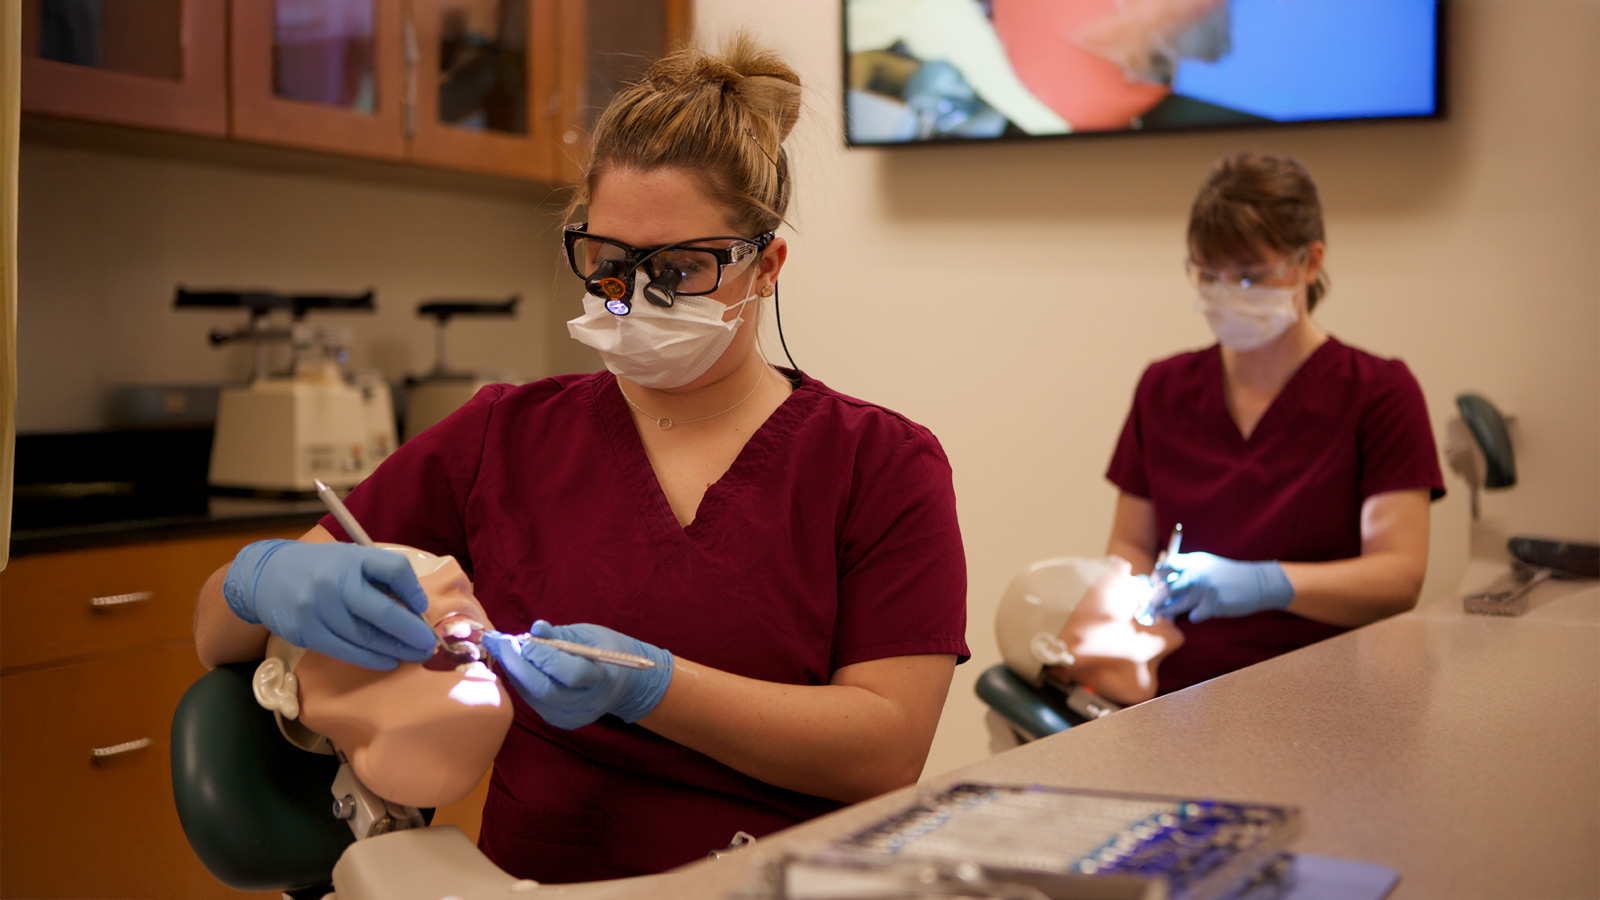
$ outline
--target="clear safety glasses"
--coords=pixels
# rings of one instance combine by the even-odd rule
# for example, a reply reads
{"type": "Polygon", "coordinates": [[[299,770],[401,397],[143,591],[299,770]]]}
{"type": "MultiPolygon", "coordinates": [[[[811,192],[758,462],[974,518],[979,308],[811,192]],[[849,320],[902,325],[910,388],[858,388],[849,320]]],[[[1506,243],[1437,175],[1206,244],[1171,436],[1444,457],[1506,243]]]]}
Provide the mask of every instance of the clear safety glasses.
{"type": "Polygon", "coordinates": [[[1201,265],[1191,258],[1184,260],[1185,273],[1192,284],[1197,288],[1219,283],[1225,283],[1245,288],[1260,285],[1280,282],[1288,273],[1291,268],[1300,264],[1306,258],[1307,248],[1303,248],[1272,263],[1222,268],[1211,268],[1201,265]]]}
{"type": "Polygon", "coordinates": [[[658,247],[637,248],[613,239],[586,232],[587,222],[565,226],[563,252],[573,272],[585,282],[588,292],[605,300],[608,310],[619,316],[631,311],[632,273],[641,270],[648,279],[644,295],[655,307],[672,307],[677,295],[690,296],[707,295],[717,290],[730,266],[736,271],[758,257],[773,238],[771,231],[750,239],[734,236],[717,236],[692,239],[658,247]]]}

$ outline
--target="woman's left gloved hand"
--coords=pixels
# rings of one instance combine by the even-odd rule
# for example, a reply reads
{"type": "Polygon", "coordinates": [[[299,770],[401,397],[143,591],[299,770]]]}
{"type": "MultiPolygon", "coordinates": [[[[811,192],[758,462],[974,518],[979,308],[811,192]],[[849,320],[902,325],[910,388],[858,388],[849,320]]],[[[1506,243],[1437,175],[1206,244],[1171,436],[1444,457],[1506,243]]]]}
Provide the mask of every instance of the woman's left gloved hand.
{"type": "Polygon", "coordinates": [[[1237,617],[1268,610],[1280,610],[1289,606],[1295,595],[1293,587],[1277,561],[1241,562],[1202,552],[1177,554],[1165,560],[1157,572],[1166,574],[1167,598],[1155,612],[1162,617],[1173,618],[1187,612],[1191,622],[1201,622],[1213,617],[1237,617]]]}
{"type": "Polygon", "coordinates": [[[673,659],[671,652],[592,623],[556,627],[541,619],[530,628],[530,636],[559,639],[647,657],[656,663],[655,668],[637,669],[596,662],[541,643],[520,641],[515,636],[486,631],[482,644],[496,660],[520,696],[549,724],[569,731],[591,723],[609,713],[631,723],[653,711],[664,695],[672,675],[673,659]]]}

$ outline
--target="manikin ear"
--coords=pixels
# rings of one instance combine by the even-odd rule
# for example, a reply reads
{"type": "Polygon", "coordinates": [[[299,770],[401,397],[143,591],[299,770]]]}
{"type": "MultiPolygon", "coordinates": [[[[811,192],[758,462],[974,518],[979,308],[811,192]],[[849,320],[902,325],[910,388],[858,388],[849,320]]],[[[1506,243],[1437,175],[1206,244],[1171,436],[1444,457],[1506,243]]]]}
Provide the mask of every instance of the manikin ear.
{"type": "Polygon", "coordinates": [[[258,667],[252,680],[254,695],[261,706],[277,713],[287,719],[297,719],[299,714],[298,693],[298,679],[282,658],[271,657],[264,660],[258,667]]]}

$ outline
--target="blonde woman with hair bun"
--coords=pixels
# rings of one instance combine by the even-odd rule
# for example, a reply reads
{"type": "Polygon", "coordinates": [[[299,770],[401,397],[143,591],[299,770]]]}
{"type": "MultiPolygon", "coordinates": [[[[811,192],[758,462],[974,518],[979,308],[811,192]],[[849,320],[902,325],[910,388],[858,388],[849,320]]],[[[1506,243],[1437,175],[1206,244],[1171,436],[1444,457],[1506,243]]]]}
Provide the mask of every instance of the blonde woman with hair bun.
{"type": "MultiPolygon", "coordinates": [[[[727,846],[740,831],[756,837],[918,780],[957,663],[965,659],[965,564],[949,464],[935,436],[900,414],[838,392],[800,370],[770,365],[755,342],[758,309],[775,296],[790,244],[779,235],[795,182],[784,143],[800,117],[800,77],[777,55],[738,35],[715,54],[687,48],[657,61],[641,81],[620,92],[600,118],[562,237],[563,264],[573,272],[571,337],[598,351],[604,371],[487,388],[452,416],[405,444],[349,496],[346,504],[375,540],[410,545],[459,560],[494,628],[483,640],[514,696],[515,718],[495,764],[479,844],[489,858],[513,875],[554,883],[661,872],[727,846]],[[653,669],[608,666],[508,635],[530,632],[649,657],[653,669]]],[[[374,669],[420,658],[415,585],[359,547],[330,516],[299,541],[248,546],[205,587],[197,616],[197,647],[208,664],[259,657],[267,632],[374,669]]]]}

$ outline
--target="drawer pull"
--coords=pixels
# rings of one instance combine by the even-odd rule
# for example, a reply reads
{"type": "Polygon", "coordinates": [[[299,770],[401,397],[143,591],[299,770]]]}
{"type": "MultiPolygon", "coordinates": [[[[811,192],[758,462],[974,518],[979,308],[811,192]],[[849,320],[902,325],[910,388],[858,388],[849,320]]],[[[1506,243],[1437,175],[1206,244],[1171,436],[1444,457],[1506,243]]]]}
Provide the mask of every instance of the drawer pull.
{"type": "Polygon", "coordinates": [[[105,747],[92,748],[92,758],[97,761],[106,759],[148,748],[154,742],[149,738],[142,738],[105,747]]]}
{"type": "Polygon", "coordinates": [[[148,601],[154,598],[154,591],[139,591],[135,592],[92,598],[89,602],[92,609],[97,610],[107,609],[128,604],[148,601]]]}

